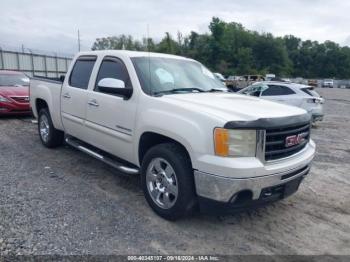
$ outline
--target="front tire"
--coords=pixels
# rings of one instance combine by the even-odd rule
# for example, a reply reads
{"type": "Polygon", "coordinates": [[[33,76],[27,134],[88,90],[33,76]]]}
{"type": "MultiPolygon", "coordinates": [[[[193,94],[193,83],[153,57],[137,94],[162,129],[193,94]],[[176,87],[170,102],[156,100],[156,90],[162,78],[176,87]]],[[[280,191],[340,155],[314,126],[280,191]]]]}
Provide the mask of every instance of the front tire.
{"type": "Polygon", "coordinates": [[[44,108],[39,111],[38,122],[38,130],[40,139],[42,143],[45,147],[52,148],[57,147],[63,144],[64,136],[64,132],[61,131],[56,129],[53,125],[51,117],[48,108],[44,108]]]}
{"type": "Polygon", "coordinates": [[[176,220],[189,214],[193,211],[196,204],[196,199],[192,166],[187,153],[182,147],[174,143],[164,143],[151,148],[146,154],[142,162],[141,171],[142,174],[141,178],[142,186],[146,200],[152,209],[160,216],[168,220],[176,220]]]}

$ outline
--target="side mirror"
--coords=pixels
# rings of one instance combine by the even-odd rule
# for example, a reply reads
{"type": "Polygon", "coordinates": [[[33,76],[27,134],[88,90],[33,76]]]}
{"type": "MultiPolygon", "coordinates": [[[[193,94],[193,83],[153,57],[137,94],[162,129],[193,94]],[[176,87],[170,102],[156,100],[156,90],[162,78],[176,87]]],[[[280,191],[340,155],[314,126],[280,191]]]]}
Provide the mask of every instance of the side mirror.
{"type": "Polygon", "coordinates": [[[125,87],[125,85],[124,81],[118,79],[112,78],[102,78],[98,83],[98,89],[102,92],[119,95],[124,97],[125,98],[130,98],[132,94],[132,89],[128,88],[125,87]]]}
{"type": "Polygon", "coordinates": [[[65,75],[60,75],[59,77],[59,81],[63,83],[65,79],[65,75]]]}

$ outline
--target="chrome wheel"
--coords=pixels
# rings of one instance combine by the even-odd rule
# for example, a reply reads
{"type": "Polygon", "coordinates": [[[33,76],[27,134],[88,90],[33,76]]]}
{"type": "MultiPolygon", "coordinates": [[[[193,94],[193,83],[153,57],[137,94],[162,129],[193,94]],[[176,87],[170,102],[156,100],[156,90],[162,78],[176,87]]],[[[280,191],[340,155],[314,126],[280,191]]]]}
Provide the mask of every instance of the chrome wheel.
{"type": "Polygon", "coordinates": [[[48,142],[49,137],[49,133],[50,129],[49,126],[49,122],[47,116],[43,114],[43,115],[40,116],[39,126],[40,128],[40,135],[42,139],[44,142],[48,142]]]}
{"type": "Polygon", "coordinates": [[[154,158],[148,166],[146,174],[146,182],[148,191],[152,199],[160,208],[167,209],[173,207],[176,202],[178,195],[178,184],[175,172],[173,168],[165,159],[161,158],[154,158]]]}

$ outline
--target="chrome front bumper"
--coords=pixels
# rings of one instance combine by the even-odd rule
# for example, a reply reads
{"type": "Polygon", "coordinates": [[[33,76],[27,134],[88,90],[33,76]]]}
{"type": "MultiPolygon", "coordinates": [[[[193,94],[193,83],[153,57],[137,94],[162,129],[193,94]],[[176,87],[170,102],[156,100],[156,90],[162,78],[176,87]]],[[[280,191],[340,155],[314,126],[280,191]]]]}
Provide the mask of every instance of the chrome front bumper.
{"type": "Polygon", "coordinates": [[[260,198],[263,189],[285,184],[292,180],[305,176],[310,171],[310,165],[300,167],[280,173],[252,178],[229,178],[203,172],[196,170],[195,169],[194,174],[197,196],[225,203],[233,201],[238,193],[245,191],[250,191],[252,195],[252,200],[256,200],[260,198]]]}

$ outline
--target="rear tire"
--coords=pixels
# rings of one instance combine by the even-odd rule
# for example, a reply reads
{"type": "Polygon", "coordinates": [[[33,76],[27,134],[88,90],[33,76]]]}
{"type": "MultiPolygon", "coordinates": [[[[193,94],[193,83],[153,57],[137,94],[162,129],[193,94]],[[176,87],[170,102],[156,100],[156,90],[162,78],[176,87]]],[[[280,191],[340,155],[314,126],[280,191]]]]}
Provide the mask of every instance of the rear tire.
{"type": "Polygon", "coordinates": [[[64,136],[64,132],[56,129],[53,125],[51,117],[48,108],[44,108],[39,111],[38,122],[38,130],[40,139],[42,143],[45,147],[52,148],[57,147],[63,144],[64,136]]]}
{"type": "Polygon", "coordinates": [[[164,218],[173,221],[183,217],[192,213],[196,204],[196,198],[192,165],[187,153],[181,146],[174,143],[163,143],[155,146],[148,151],[143,159],[141,169],[141,182],[145,197],[148,203],[155,213],[164,218]]]}

